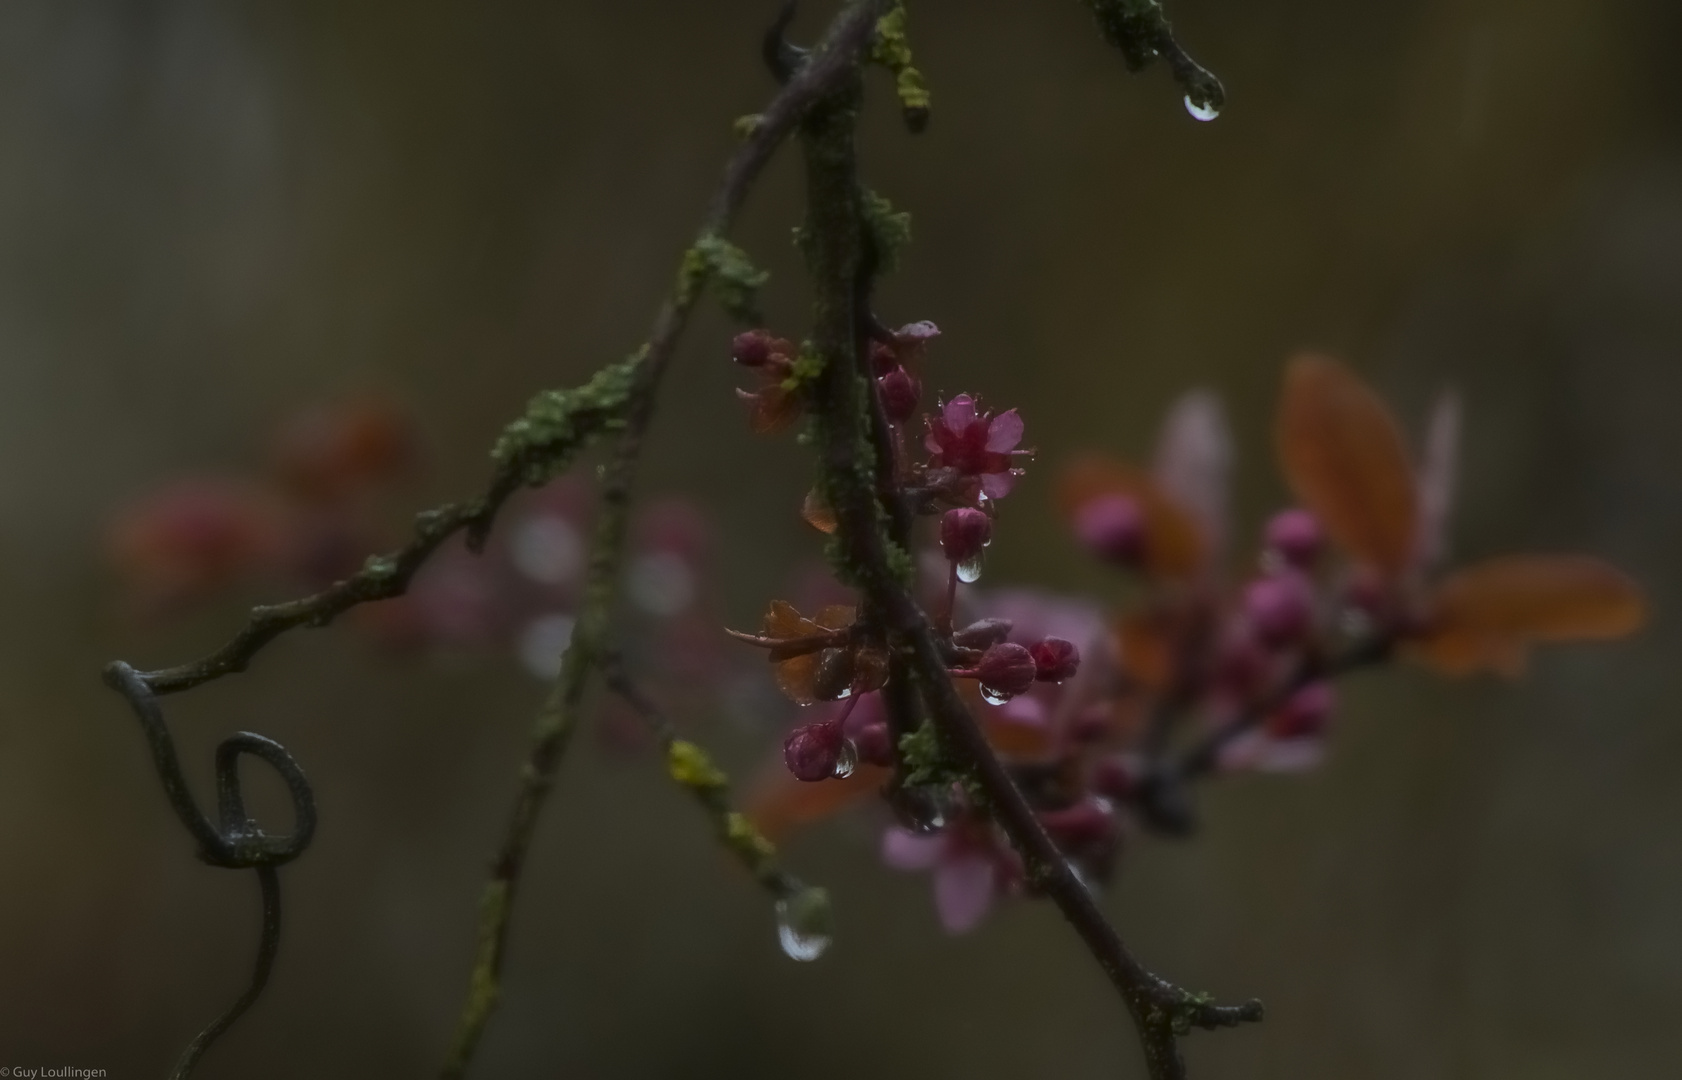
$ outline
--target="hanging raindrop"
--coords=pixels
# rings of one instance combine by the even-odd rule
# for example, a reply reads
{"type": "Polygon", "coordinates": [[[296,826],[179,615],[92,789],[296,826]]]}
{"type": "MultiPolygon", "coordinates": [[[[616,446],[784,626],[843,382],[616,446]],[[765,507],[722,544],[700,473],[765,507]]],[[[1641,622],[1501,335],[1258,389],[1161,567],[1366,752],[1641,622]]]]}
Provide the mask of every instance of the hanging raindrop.
{"type": "Polygon", "coordinates": [[[775,907],[780,945],[784,953],[793,960],[807,962],[818,959],[830,946],[833,940],[834,918],[827,891],[817,887],[808,887],[795,894],[777,901],[775,907]]]}
{"type": "Polygon", "coordinates": [[[842,740],[837,759],[833,769],[833,777],[837,779],[845,779],[852,775],[857,765],[858,755],[856,745],[850,737],[842,740]]]}
{"type": "Polygon", "coordinates": [[[1219,116],[1219,106],[1212,103],[1196,103],[1190,95],[1186,95],[1184,99],[1185,106],[1189,114],[1195,119],[1201,122],[1210,122],[1219,116]]]}
{"type": "Polygon", "coordinates": [[[1011,700],[1012,695],[1002,692],[983,684],[980,688],[980,692],[984,700],[990,705],[1002,705],[1011,700]]]}
{"type": "Polygon", "coordinates": [[[976,582],[982,574],[983,559],[981,554],[977,553],[974,557],[957,563],[956,568],[956,575],[959,581],[967,584],[976,582]]]}

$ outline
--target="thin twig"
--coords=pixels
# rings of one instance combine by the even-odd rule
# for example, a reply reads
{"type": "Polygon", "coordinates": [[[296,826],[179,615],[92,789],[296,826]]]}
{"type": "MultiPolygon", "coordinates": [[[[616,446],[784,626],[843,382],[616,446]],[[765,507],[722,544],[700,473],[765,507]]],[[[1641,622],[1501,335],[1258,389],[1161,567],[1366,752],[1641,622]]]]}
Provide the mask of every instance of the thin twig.
{"type": "Polygon", "coordinates": [[[1334,679],[1362,668],[1386,662],[1395,650],[1395,638],[1387,634],[1378,634],[1363,640],[1330,658],[1310,654],[1270,693],[1250,705],[1238,719],[1213,732],[1188,750],[1169,771],[1179,781],[1188,781],[1210,773],[1219,762],[1221,751],[1241,736],[1258,727],[1300,690],[1317,681],[1334,679]]]}
{"type": "Polygon", "coordinates": [[[266,987],[278,946],[281,924],[281,906],[277,868],[301,855],[312,840],[317,821],[312,789],[300,767],[280,744],[259,735],[242,731],[224,740],[215,751],[215,769],[219,824],[213,824],[192,796],[155,692],[128,664],[114,662],[103,673],[107,684],[125,697],[143,727],[166,796],[179,819],[198,844],[201,859],[213,866],[234,869],[255,868],[262,896],[262,922],[253,976],[242,996],[188,1044],[171,1075],[172,1080],[185,1080],[205,1051],[253,1005],[266,987]],[[258,757],[274,767],[287,787],[293,803],[293,826],[290,835],[268,836],[247,814],[238,767],[240,756],[248,754],[258,757]]]}
{"type": "MultiPolygon", "coordinates": [[[[603,508],[593,541],[585,598],[562,668],[539,714],[511,814],[482,899],[478,950],[457,1035],[442,1075],[448,1080],[465,1075],[497,1000],[512,905],[539,815],[576,722],[591,670],[599,663],[606,646],[609,617],[617,594],[632,485],[646,427],[652,415],[658,384],[699,292],[680,273],[679,286],[662,307],[636,373],[618,445],[605,470],[601,490],[603,508]]],[[[700,231],[703,238],[723,234],[767,161],[813,105],[856,70],[880,13],[875,3],[854,2],[836,16],[819,47],[796,70],[751,127],[747,141],[732,157],[700,231]]]]}
{"type": "Polygon", "coordinates": [[[259,998],[267,984],[278,947],[281,927],[281,900],[277,871],[273,866],[265,865],[256,869],[262,900],[262,923],[257,954],[251,980],[243,994],[222,1014],[189,1043],[170,1075],[172,1080],[186,1080],[204,1052],[240,1018],[259,998]]]}
{"type": "Polygon", "coordinates": [[[807,886],[779,865],[774,847],[731,802],[728,778],[697,744],[680,738],[667,717],[630,676],[619,654],[612,652],[604,654],[599,663],[605,685],[629,705],[659,741],[670,777],[689,792],[709,814],[720,841],[775,900],[785,900],[805,890],[807,886]]]}
{"type": "Polygon", "coordinates": [[[1120,993],[1139,1029],[1152,1080],[1179,1080],[1185,1075],[1176,1037],[1193,1026],[1214,1027],[1261,1019],[1260,1002],[1222,1008],[1181,990],[1146,970],[1125,945],[1067,861],[1059,852],[958,695],[928,621],[908,591],[909,556],[885,535],[889,512],[878,496],[874,466],[862,449],[870,446],[866,309],[859,285],[864,230],[854,148],[858,88],[851,80],[812,113],[803,128],[809,213],[803,239],[814,283],[814,344],[825,366],[813,389],[828,501],[837,515],[841,567],[850,583],[861,589],[916,679],[944,747],[957,758],[1023,859],[1033,883],[1056,903],[1120,993]]]}

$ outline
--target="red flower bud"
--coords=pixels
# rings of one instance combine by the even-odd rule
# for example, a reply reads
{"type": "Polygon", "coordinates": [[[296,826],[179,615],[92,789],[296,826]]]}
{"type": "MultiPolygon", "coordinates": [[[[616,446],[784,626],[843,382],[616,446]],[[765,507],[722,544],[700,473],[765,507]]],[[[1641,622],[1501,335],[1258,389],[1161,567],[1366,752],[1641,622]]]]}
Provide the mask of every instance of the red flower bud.
{"type": "Polygon", "coordinates": [[[1117,564],[1131,566],[1140,563],[1145,555],[1146,539],[1146,525],[1143,513],[1135,500],[1125,495],[1105,495],[1092,498],[1081,505],[1075,513],[1074,530],[1079,542],[1098,557],[1117,564]]]}
{"type": "Polygon", "coordinates": [[[955,563],[967,563],[979,558],[991,538],[992,520],[982,511],[971,508],[956,508],[945,512],[940,523],[940,543],[948,559],[955,563]]]}
{"type": "Polygon", "coordinates": [[[1281,739],[1311,737],[1323,734],[1335,705],[1335,691],[1329,682],[1319,681],[1308,684],[1292,694],[1281,707],[1267,719],[1268,734],[1281,739]]]}
{"type": "Polygon", "coordinates": [[[1265,539],[1267,547],[1276,552],[1288,565],[1305,570],[1317,561],[1324,548],[1324,533],[1317,518],[1305,509],[1288,509],[1275,515],[1266,526],[1265,539]]]}
{"type": "Polygon", "coordinates": [[[853,753],[838,723],[824,721],[801,726],[790,733],[784,744],[784,763],[797,780],[813,782],[829,779],[837,775],[838,768],[853,753]]]}
{"type": "Polygon", "coordinates": [[[1312,619],[1312,605],[1308,585],[1295,574],[1284,574],[1254,581],[1244,591],[1243,608],[1258,640],[1269,647],[1279,648],[1298,642],[1310,631],[1312,619]]]}
{"type": "Polygon", "coordinates": [[[892,346],[880,341],[876,341],[871,344],[871,364],[873,373],[878,376],[883,376],[900,366],[897,352],[892,346]]]}
{"type": "Polygon", "coordinates": [[[1036,643],[1028,648],[1036,667],[1036,679],[1043,682],[1059,683],[1074,676],[1079,667],[1080,655],[1078,648],[1073,643],[1063,639],[1051,637],[1036,643]]]}
{"type": "Polygon", "coordinates": [[[884,411],[889,421],[898,424],[904,424],[916,414],[919,407],[922,388],[920,382],[901,366],[896,366],[878,379],[879,391],[884,411]]]}
{"type": "Polygon", "coordinates": [[[983,655],[974,673],[981,683],[984,695],[998,703],[1027,691],[1035,680],[1037,669],[1034,659],[1027,648],[1013,643],[1002,643],[991,646],[983,655]]]}
{"type": "Polygon", "coordinates": [[[755,329],[739,333],[733,340],[731,350],[732,358],[744,367],[755,368],[761,367],[771,359],[773,336],[765,329],[755,329]]]}

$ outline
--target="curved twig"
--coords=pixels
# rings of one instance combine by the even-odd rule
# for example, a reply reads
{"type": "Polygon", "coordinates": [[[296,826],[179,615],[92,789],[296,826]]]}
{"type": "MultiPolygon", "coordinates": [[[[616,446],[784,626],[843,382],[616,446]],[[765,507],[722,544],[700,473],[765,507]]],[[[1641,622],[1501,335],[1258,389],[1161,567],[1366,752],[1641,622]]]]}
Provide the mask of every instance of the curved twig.
{"type": "Polygon", "coordinates": [[[257,734],[242,731],[227,738],[216,748],[215,767],[219,828],[194,801],[155,693],[142,675],[123,662],[113,662],[104,671],[105,682],[127,699],[146,735],[155,766],[173,811],[198,845],[200,858],[214,867],[256,870],[262,898],[262,923],[255,966],[250,983],[238,999],[188,1044],[171,1075],[172,1080],[185,1080],[203,1053],[257,1001],[267,984],[279,942],[282,912],[277,868],[301,855],[313,838],[317,822],[313,792],[301,768],[281,744],[257,734]],[[275,769],[287,786],[293,805],[292,833],[278,837],[266,834],[247,814],[238,767],[240,755],[255,755],[275,769]]]}

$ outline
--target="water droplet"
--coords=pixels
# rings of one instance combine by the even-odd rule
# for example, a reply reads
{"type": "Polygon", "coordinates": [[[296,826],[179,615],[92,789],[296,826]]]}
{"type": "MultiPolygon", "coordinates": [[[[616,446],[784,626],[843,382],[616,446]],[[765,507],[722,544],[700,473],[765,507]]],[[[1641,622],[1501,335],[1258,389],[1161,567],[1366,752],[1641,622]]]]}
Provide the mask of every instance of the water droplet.
{"type": "Polygon", "coordinates": [[[827,891],[816,887],[808,887],[794,895],[777,901],[775,907],[780,945],[785,954],[796,961],[807,962],[818,959],[830,946],[833,940],[834,918],[827,891]]]}
{"type": "Polygon", "coordinates": [[[890,795],[890,804],[900,825],[912,834],[925,835],[934,833],[945,827],[947,820],[946,812],[949,799],[949,794],[934,786],[907,786],[899,789],[890,795]]]}
{"type": "Polygon", "coordinates": [[[981,578],[983,563],[982,555],[978,554],[973,558],[959,562],[956,566],[956,575],[959,581],[966,583],[973,583],[981,578]]]}
{"type": "Polygon", "coordinates": [[[850,739],[843,739],[838,757],[833,769],[833,776],[837,779],[845,779],[852,775],[857,765],[858,755],[856,744],[850,739]]]}
{"type": "Polygon", "coordinates": [[[984,684],[980,688],[981,695],[988,704],[997,705],[1002,705],[1011,700],[1012,695],[1001,692],[984,684]]]}
{"type": "Polygon", "coordinates": [[[1184,99],[1185,106],[1189,114],[1195,119],[1202,122],[1213,121],[1219,114],[1219,108],[1216,104],[1195,102],[1188,94],[1184,99]]]}
{"type": "Polygon", "coordinates": [[[920,835],[928,835],[939,831],[944,828],[947,822],[944,812],[938,804],[933,804],[925,808],[920,815],[909,815],[904,822],[908,830],[920,835]]]}

